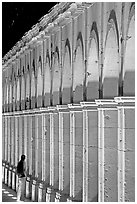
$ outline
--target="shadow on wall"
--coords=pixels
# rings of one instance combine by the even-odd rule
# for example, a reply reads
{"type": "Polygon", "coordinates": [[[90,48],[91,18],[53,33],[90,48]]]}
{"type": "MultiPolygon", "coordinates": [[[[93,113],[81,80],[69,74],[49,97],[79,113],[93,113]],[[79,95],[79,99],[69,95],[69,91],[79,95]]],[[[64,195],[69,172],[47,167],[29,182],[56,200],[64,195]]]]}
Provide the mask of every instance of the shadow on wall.
{"type": "Polygon", "coordinates": [[[87,101],[91,101],[92,100],[100,98],[99,97],[99,82],[93,81],[95,82],[88,82],[86,89],[86,91],[87,101]]]}
{"type": "Polygon", "coordinates": [[[126,96],[135,96],[135,72],[133,71],[129,71],[131,72],[126,72],[124,77],[123,86],[123,95],[126,96]]]}
{"type": "Polygon", "coordinates": [[[118,96],[118,80],[120,80],[116,77],[114,77],[112,78],[113,77],[109,78],[107,76],[104,80],[103,85],[103,98],[110,98],[108,99],[118,96]]]}

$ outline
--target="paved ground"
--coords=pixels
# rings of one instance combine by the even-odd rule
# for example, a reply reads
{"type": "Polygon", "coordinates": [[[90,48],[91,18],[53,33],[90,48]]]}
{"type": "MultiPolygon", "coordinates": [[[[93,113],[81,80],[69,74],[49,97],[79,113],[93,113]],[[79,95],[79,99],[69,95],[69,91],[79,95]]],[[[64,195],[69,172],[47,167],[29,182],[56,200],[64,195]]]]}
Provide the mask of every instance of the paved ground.
{"type": "MultiPolygon", "coordinates": [[[[10,188],[6,185],[2,183],[2,202],[17,202],[17,196],[16,198],[17,195],[15,191],[10,188]]],[[[27,199],[26,198],[24,202],[33,202],[31,201],[27,199]]]]}

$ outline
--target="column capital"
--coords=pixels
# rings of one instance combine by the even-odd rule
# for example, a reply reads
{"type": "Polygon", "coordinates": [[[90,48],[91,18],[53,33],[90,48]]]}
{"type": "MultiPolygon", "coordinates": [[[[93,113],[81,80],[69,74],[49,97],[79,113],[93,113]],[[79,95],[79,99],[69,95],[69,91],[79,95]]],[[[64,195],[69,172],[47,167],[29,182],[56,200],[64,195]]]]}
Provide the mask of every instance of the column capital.
{"type": "Polygon", "coordinates": [[[114,98],[117,104],[117,106],[129,107],[133,106],[131,107],[135,107],[135,97],[116,97],[114,98]]]}
{"type": "Polygon", "coordinates": [[[82,107],[81,104],[68,104],[68,107],[70,111],[82,111],[82,107]]]}
{"type": "Polygon", "coordinates": [[[105,107],[105,109],[110,108],[116,108],[117,102],[115,100],[111,99],[99,99],[95,100],[95,101],[98,106],[98,108],[100,108],[104,109],[105,107]]]}
{"type": "Polygon", "coordinates": [[[68,112],[68,105],[58,105],[56,106],[58,111],[61,112],[68,112]]]}
{"type": "Polygon", "coordinates": [[[90,110],[90,109],[94,110],[92,109],[97,109],[98,105],[97,106],[96,102],[80,102],[80,103],[82,107],[82,108],[90,110]]]}

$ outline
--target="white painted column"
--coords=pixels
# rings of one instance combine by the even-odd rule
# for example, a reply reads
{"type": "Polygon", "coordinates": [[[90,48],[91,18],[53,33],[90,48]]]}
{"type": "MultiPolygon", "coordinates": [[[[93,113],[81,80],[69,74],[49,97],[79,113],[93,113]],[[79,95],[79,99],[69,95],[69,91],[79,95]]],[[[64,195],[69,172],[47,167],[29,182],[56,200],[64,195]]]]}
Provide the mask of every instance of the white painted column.
{"type": "MultiPolygon", "coordinates": [[[[27,156],[25,157],[29,156],[27,154],[27,117],[25,114],[23,118],[24,120],[24,154],[27,156]]],[[[26,169],[27,167],[27,161],[26,163],[26,169]]],[[[27,159],[28,161],[28,158],[27,159]]]]}
{"type": "Polygon", "coordinates": [[[35,134],[36,132],[35,137],[35,177],[38,177],[38,138],[39,140],[38,133],[38,116],[36,113],[35,118],[35,129],[36,127],[35,132],[36,130],[35,134]]]}
{"type": "Polygon", "coordinates": [[[2,160],[5,160],[5,117],[6,116],[2,115],[2,160]]]}
{"type": "Polygon", "coordinates": [[[61,112],[59,112],[59,190],[63,190],[63,113],[61,112]]]}
{"type": "Polygon", "coordinates": [[[104,117],[103,113],[103,109],[99,109],[98,112],[98,202],[103,202],[104,200],[104,122],[103,117],[104,117]]]}
{"type": "Polygon", "coordinates": [[[118,202],[134,202],[135,200],[135,149],[135,97],[115,97],[115,101],[119,104],[117,105],[118,113],[118,142],[117,140],[118,146],[118,196],[118,202]]]}
{"type": "Polygon", "coordinates": [[[29,163],[29,174],[32,175],[32,115],[28,115],[27,117],[28,125],[28,130],[29,128],[28,135],[28,149],[29,163]]]}
{"type": "Polygon", "coordinates": [[[19,121],[19,161],[21,159],[22,151],[22,116],[21,115],[18,117],[19,121]]]}
{"type": "Polygon", "coordinates": [[[8,149],[8,158],[7,160],[10,164],[10,160],[11,148],[10,139],[11,135],[10,124],[11,126],[10,122],[11,122],[10,120],[10,116],[8,116],[7,119],[7,134],[8,140],[7,138],[8,147],[7,145],[8,149]]]}
{"type": "Polygon", "coordinates": [[[47,132],[45,125],[45,113],[43,113],[42,116],[42,180],[45,181],[45,175],[46,161],[46,130],[47,132]]]}
{"type": "Polygon", "coordinates": [[[5,161],[7,161],[7,143],[8,145],[7,140],[8,137],[7,132],[7,116],[5,116],[5,161]]]}
{"type": "Polygon", "coordinates": [[[53,187],[54,183],[54,130],[53,127],[54,129],[53,124],[53,113],[50,113],[50,185],[52,185],[53,187]]]}
{"type": "Polygon", "coordinates": [[[14,116],[11,116],[11,164],[14,165],[14,144],[15,146],[14,141],[15,134],[14,129],[14,116]]]}
{"type": "Polygon", "coordinates": [[[88,202],[88,115],[87,110],[83,110],[83,202],[88,202]]]}
{"type": "Polygon", "coordinates": [[[116,107],[117,103],[113,100],[104,99],[100,100],[96,100],[98,107],[98,151],[99,149],[98,156],[98,163],[99,161],[98,172],[99,178],[98,185],[98,189],[99,193],[98,200],[100,202],[108,202],[106,201],[112,202],[116,202],[117,200],[117,179],[114,178],[116,178],[118,174],[117,169],[118,160],[117,155],[118,153],[117,148],[117,127],[118,129],[117,123],[118,125],[117,116],[117,109],[116,107]]]}
{"type": "Polygon", "coordinates": [[[18,116],[15,116],[15,166],[17,166],[18,160],[18,116]]]}
{"type": "Polygon", "coordinates": [[[124,193],[125,189],[124,187],[125,177],[125,150],[124,152],[125,148],[125,126],[124,109],[122,108],[118,108],[118,202],[124,202],[124,197],[125,191],[124,193]]]}
{"type": "Polygon", "coordinates": [[[74,197],[74,192],[75,180],[75,176],[74,178],[75,174],[75,144],[74,146],[75,142],[75,119],[74,112],[70,111],[70,197],[74,197]]]}

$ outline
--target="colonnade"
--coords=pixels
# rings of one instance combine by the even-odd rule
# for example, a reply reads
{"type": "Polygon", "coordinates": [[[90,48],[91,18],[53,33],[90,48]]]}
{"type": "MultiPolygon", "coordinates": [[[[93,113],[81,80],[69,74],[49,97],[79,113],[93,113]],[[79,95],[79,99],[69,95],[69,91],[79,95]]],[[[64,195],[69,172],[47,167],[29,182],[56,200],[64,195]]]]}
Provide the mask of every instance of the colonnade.
{"type": "Polygon", "coordinates": [[[135,201],[135,149],[134,145],[135,137],[135,75],[135,4],[126,2],[70,3],[63,2],[56,5],[49,14],[46,15],[28,32],[22,38],[3,59],[2,80],[3,97],[2,138],[3,182],[16,190],[17,186],[18,178],[16,174],[16,167],[21,155],[25,153],[27,160],[27,175],[25,191],[27,197],[31,198],[32,201],[81,201],[85,202],[104,201],[135,201]]]}
{"type": "Polygon", "coordinates": [[[135,175],[135,165],[134,161],[135,155],[135,137],[135,123],[134,98],[130,97],[117,97],[113,100],[97,100],[94,102],[82,102],[76,105],[71,104],[39,109],[35,109],[31,111],[21,111],[13,113],[5,113],[3,116],[3,153],[4,181],[12,188],[16,189],[17,176],[15,180],[15,168],[19,159],[22,154],[26,154],[27,171],[26,192],[26,196],[30,197],[34,201],[86,201],[134,201],[135,191],[134,181],[135,175]]]}

